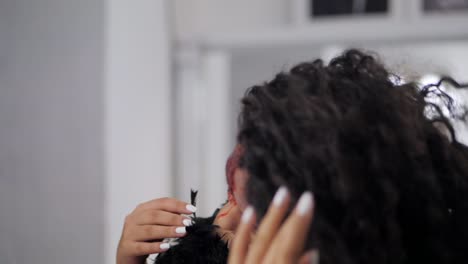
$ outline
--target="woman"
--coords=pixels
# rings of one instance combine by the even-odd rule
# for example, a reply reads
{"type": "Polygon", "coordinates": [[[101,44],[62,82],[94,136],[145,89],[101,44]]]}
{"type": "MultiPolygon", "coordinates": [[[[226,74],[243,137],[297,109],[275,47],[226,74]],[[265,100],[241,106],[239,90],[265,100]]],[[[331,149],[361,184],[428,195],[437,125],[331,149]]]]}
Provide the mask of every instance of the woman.
{"type": "MultiPolygon", "coordinates": [[[[324,66],[321,60],[299,64],[286,73],[280,73],[272,81],[250,88],[242,100],[242,110],[239,117],[238,145],[240,150],[237,172],[242,180],[234,182],[235,187],[243,191],[237,196],[253,206],[257,221],[263,219],[276,191],[283,186],[293,205],[303,193],[313,193],[315,198],[314,219],[304,236],[300,238],[299,252],[285,254],[294,262],[307,250],[316,249],[320,252],[320,263],[468,263],[468,151],[466,146],[458,142],[452,126],[438,106],[428,102],[429,97],[439,97],[453,111],[453,106],[449,97],[439,89],[437,83],[420,89],[416,83],[399,83],[373,56],[351,49],[324,66]]],[[[246,248],[233,246],[230,259],[235,263],[242,263],[246,248]]],[[[280,252],[287,249],[273,247],[272,251],[258,251],[256,261],[270,257],[269,252],[280,252]]],[[[263,241],[264,234],[249,249],[263,248],[274,240],[263,241]]],[[[461,86],[450,79],[445,79],[455,86],[461,86]]],[[[153,237],[177,236],[169,233],[163,235],[153,237]]],[[[245,231],[240,240],[246,241],[245,231]]],[[[290,232],[300,226],[291,226],[290,232]]],[[[256,235],[262,234],[259,226],[256,235]]],[[[182,209],[176,213],[188,213],[182,209]]],[[[254,222],[246,221],[252,227],[254,222]]]]}

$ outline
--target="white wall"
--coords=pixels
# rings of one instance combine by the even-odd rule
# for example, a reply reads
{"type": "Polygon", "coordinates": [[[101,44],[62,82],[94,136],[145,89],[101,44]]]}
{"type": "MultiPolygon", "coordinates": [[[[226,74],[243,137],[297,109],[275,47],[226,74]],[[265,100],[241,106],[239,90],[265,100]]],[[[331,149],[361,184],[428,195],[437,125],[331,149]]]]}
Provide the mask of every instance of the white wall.
{"type": "Polygon", "coordinates": [[[107,0],[107,27],[105,108],[106,114],[106,154],[107,172],[105,184],[106,188],[106,263],[114,263],[115,250],[120,236],[124,217],[139,203],[152,199],[172,195],[172,165],[171,112],[172,102],[170,86],[170,44],[166,1],[143,0],[139,1],[107,0]]]}
{"type": "Polygon", "coordinates": [[[170,54],[165,1],[83,0],[1,0],[0,5],[0,247],[0,264],[31,263],[41,264],[60,263],[114,263],[115,249],[120,234],[124,216],[141,201],[171,194],[171,125],[170,54]]]}
{"type": "Polygon", "coordinates": [[[287,0],[239,0],[235,1],[223,0],[174,0],[173,3],[175,29],[178,38],[183,39],[199,35],[204,35],[215,32],[228,32],[235,31],[239,32],[259,28],[267,28],[285,25],[289,19],[290,7],[293,1],[287,0]]]}
{"type": "MultiPolygon", "coordinates": [[[[209,215],[226,200],[225,162],[233,146],[235,139],[234,133],[236,125],[231,119],[223,117],[232,109],[223,106],[230,105],[233,101],[229,93],[223,86],[230,86],[231,80],[231,66],[230,54],[226,55],[222,49],[218,50],[214,49],[202,54],[202,58],[197,58],[198,53],[191,54],[190,48],[181,53],[182,58],[178,66],[178,82],[177,99],[179,104],[178,109],[177,154],[176,167],[176,194],[179,198],[188,199],[190,187],[199,190],[198,201],[198,207],[201,215],[209,215]],[[210,98],[217,97],[216,104],[210,98]]],[[[217,0],[171,0],[175,38],[185,44],[190,44],[212,33],[227,32],[242,32],[251,30],[284,26],[288,22],[291,2],[287,0],[241,0],[237,1],[217,0]]]]}
{"type": "Polygon", "coordinates": [[[49,0],[5,0],[0,2],[0,14],[3,25],[1,33],[0,61],[0,263],[10,264],[21,263],[102,263],[104,259],[104,176],[102,129],[103,115],[103,13],[103,2],[94,0],[69,1],[49,0]]]}

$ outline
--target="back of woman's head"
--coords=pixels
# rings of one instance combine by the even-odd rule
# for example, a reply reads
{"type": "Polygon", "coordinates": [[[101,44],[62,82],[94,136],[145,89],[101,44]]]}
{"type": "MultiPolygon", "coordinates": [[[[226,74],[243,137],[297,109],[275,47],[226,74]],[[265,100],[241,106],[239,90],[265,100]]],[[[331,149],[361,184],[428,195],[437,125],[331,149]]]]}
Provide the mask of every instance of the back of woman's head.
{"type": "Polygon", "coordinates": [[[349,50],[326,65],[320,60],[299,64],[288,72],[278,74],[272,81],[250,88],[242,100],[238,139],[244,150],[240,165],[248,171],[247,198],[260,216],[264,214],[274,193],[279,186],[287,186],[295,200],[306,190],[312,190],[316,201],[315,215],[307,246],[320,249],[321,263],[468,263],[468,152],[466,147],[458,142],[449,122],[436,107],[425,100],[437,87],[418,88],[415,83],[395,84],[394,77],[373,57],[356,50],[349,50]],[[444,134],[433,122],[441,123],[451,135],[444,134]]]}

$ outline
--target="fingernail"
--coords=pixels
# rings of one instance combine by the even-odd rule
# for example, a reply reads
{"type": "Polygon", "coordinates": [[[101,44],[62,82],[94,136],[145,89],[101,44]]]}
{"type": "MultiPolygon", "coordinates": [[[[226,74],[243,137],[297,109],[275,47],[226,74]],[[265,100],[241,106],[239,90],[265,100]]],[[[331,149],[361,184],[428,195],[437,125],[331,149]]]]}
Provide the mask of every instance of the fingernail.
{"type": "Polygon", "coordinates": [[[190,219],[184,219],[182,222],[184,226],[191,226],[192,224],[192,220],[190,219]]]}
{"type": "Polygon", "coordinates": [[[182,234],[186,233],[186,228],[184,227],[177,227],[175,230],[176,233],[178,234],[182,234]]]}
{"type": "Polygon", "coordinates": [[[303,193],[300,198],[297,205],[296,209],[298,214],[302,216],[304,215],[312,209],[313,203],[313,196],[311,192],[307,191],[308,192],[303,193]]]}
{"type": "Polygon", "coordinates": [[[317,250],[313,250],[312,255],[311,253],[310,263],[313,264],[319,264],[319,251],[317,250]]]}
{"type": "Polygon", "coordinates": [[[195,206],[188,204],[187,206],[186,204],[186,209],[190,211],[190,212],[194,212],[193,213],[197,211],[197,208],[195,206]]]}
{"type": "Polygon", "coordinates": [[[276,206],[280,206],[283,202],[285,199],[288,192],[286,187],[283,186],[279,188],[275,195],[273,199],[273,205],[276,206]]]}
{"type": "Polygon", "coordinates": [[[163,243],[161,244],[160,245],[160,249],[169,249],[170,248],[170,244],[168,243],[163,243]]]}
{"type": "Polygon", "coordinates": [[[243,213],[242,218],[242,222],[247,223],[251,218],[253,214],[253,208],[250,206],[248,206],[243,213]]]}

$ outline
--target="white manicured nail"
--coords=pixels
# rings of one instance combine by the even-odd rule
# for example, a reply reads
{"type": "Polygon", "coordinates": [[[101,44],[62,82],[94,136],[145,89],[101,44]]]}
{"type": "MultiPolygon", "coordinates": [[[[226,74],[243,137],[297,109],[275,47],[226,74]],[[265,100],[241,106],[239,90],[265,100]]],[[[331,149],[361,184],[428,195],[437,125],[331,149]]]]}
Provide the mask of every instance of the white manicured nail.
{"type": "Polygon", "coordinates": [[[296,210],[299,215],[304,215],[312,209],[313,203],[313,196],[311,192],[306,192],[302,194],[297,204],[296,210]]]}
{"type": "Polygon", "coordinates": [[[286,187],[283,186],[279,188],[275,195],[273,199],[273,205],[276,206],[280,206],[283,202],[285,199],[288,192],[286,187]]]}
{"type": "Polygon", "coordinates": [[[186,233],[186,228],[184,227],[177,227],[175,231],[177,234],[182,234],[186,233]]]}
{"type": "Polygon", "coordinates": [[[191,226],[192,224],[192,220],[190,219],[184,219],[182,222],[184,226],[191,226]]]}
{"type": "Polygon", "coordinates": [[[163,243],[161,244],[160,245],[160,249],[169,249],[170,248],[170,244],[168,243],[163,243]]]}
{"type": "Polygon", "coordinates": [[[194,206],[189,204],[186,206],[187,207],[185,208],[191,212],[193,212],[193,213],[197,211],[197,208],[194,206]]]}
{"type": "Polygon", "coordinates": [[[242,222],[247,223],[251,218],[253,214],[253,209],[250,205],[249,207],[247,207],[243,213],[242,218],[242,222]]]}
{"type": "Polygon", "coordinates": [[[309,263],[314,264],[319,264],[319,252],[318,250],[314,250],[311,256],[311,262],[309,263]]]}

